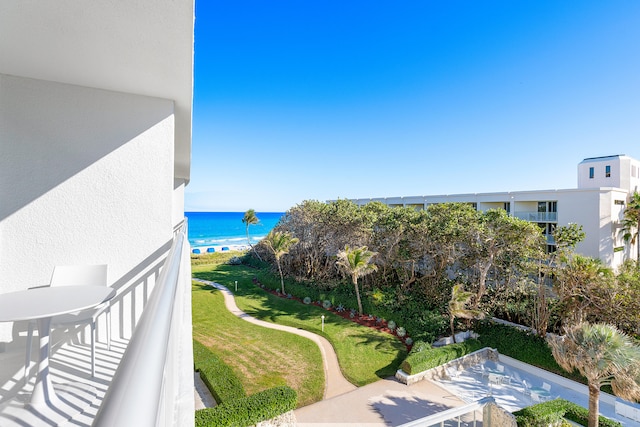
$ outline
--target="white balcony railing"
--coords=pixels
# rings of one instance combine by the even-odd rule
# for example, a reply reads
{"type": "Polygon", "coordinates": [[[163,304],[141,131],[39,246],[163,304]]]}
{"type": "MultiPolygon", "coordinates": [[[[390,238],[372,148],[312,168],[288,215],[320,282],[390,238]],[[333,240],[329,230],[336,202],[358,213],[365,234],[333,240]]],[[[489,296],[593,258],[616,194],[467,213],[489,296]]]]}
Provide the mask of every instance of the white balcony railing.
{"type": "Polygon", "coordinates": [[[100,427],[110,426],[171,426],[194,426],[193,364],[191,318],[191,275],[188,242],[186,238],[187,228],[186,223],[177,230],[172,246],[163,266],[160,275],[121,360],[92,425],[100,427]]]}
{"type": "Polygon", "coordinates": [[[557,212],[516,212],[512,215],[520,219],[526,220],[532,222],[557,222],[557,212]]]}

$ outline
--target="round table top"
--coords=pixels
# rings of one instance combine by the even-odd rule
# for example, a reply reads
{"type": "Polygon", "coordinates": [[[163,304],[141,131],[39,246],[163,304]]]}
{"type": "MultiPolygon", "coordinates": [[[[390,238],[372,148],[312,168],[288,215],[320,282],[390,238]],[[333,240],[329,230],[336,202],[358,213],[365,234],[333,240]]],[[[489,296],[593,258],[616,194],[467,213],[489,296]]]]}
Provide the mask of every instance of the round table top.
{"type": "Polygon", "coordinates": [[[0,322],[6,322],[39,319],[89,309],[109,300],[115,296],[115,289],[105,286],[69,286],[43,287],[8,293],[0,294],[0,322]]]}

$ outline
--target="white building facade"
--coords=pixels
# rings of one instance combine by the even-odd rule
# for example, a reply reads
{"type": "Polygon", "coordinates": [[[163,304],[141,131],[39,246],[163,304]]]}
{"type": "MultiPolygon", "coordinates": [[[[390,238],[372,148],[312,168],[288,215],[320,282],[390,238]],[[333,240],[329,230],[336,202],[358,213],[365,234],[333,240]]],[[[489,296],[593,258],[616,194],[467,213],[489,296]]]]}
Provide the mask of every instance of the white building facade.
{"type": "MultiPolygon", "coordinates": [[[[108,264],[108,284],[118,292],[112,303],[112,332],[124,347],[133,336],[159,283],[173,245],[185,245],[186,239],[178,239],[184,219],[184,190],[190,176],[193,67],[194,0],[126,0],[32,2],[0,0],[0,294],[48,284],[54,266],[74,264],[108,264]]],[[[171,347],[179,347],[179,356],[169,348],[163,377],[172,379],[158,388],[158,419],[146,415],[139,402],[140,413],[153,425],[193,426],[193,373],[191,343],[189,249],[175,248],[179,271],[167,280],[167,287],[178,288],[172,316],[183,315],[171,323],[171,347]]],[[[11,355],[24,355],[24,325],[0,322],[0,382],[5,385],[16,381],[11,355]]],[[[98,349],[100,399],[109,393],[111,376],[118,368],[120,353],[98,349]]],[[[104,342],[105,318],[100,318],[98,340],[104,342]]],[[[114,425],[145,425],[127,417],[131,421],[114,425]]],[[[10,391],[1,395],[1,403],[11,399],[10,391]]],[[[79,331],[82,342],[86,339],[86,331],[79,331]]],[[[32,425],[27,419],[19,425],[32,425]]]]}
{"type": "Polygon", "coordinates": [[[484,211],[490,209],[505,209],[510,215],[536,223],[540,226],[547,238],[548,250],[553,250],[554,243],[551,233],[556,226],[574,223],[582,225],[587,238],[575,248],[578,252],[591,257],[598,258],[608,265],[615,268],[627,259],[636,259],[638,241],[634,244],[624,241],[621,231],[621,222],[627,201],[634,192],[640,192],[640,161],[624,155],[609,156],[584,159],[578,166],[578,187],[573,189],[464,194],[356,199],[355,203],[362,205],[372,201],[378,201],[391,206],[401,206],[424,210],[429,205],[438,203],[457,202],[470,203],[479,210],[484,211]]]}

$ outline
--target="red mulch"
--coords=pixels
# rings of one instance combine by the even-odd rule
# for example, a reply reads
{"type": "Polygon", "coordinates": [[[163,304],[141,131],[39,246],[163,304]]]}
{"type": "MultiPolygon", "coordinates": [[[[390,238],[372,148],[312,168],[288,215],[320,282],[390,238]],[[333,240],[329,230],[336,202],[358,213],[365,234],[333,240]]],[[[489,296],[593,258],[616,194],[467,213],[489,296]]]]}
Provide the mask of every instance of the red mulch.
{"type": "MultiPolygon", "coordinates": [[[[407,347],[407,351],[411,350],[412,345],[407,345],[405,341],[410,336],[398,337],[395,332],[390,330],[387,325],[387,321],[384,319],[377,320],[375,316],[365,315],[367,314],[361,316],[356,313],[354,317],[351,317],[350,310],[346,309],[341,312],[335,310],[333,306],[327,310],[345,319],[376,330],[394,335],[398,339],[407,347]]],[[[263,285],[254,277],[253,281],[254,283],[273,295],[282,298],[289,298],[277,290],[271,290],[263,287],[263,285]]],[[[318,301],[310,303],[313,305],[323,308],[322,303],[318,301]]],[[[290,299],[296,300],[301,303],[305,303],[299,298],[292,295],[290,299]]]]}

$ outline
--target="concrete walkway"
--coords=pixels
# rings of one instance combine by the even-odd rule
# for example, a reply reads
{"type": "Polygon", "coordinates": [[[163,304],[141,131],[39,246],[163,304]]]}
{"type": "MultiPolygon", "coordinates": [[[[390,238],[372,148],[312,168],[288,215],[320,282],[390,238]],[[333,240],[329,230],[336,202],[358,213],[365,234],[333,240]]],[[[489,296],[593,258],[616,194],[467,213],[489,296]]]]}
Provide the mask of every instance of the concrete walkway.
{"type": "Polygon", "coordinates": [[[346,380],[342,374],[339,366],[337,357],[331,344],[325,338],[310,332],[292,327],[280,325],[256,319],[243,312],[237,307],[234,296],[227,288],[217,283],[193,278],[194,281],[212,286],[222,292],[227,309],[233,314],[247,321],[260,326],[284,331],[296,334],[312,340],[319,346],[323,359],[325,378],[325,388],[323,398],[328,399],[357,389],[357,387],[346,380]]]}

